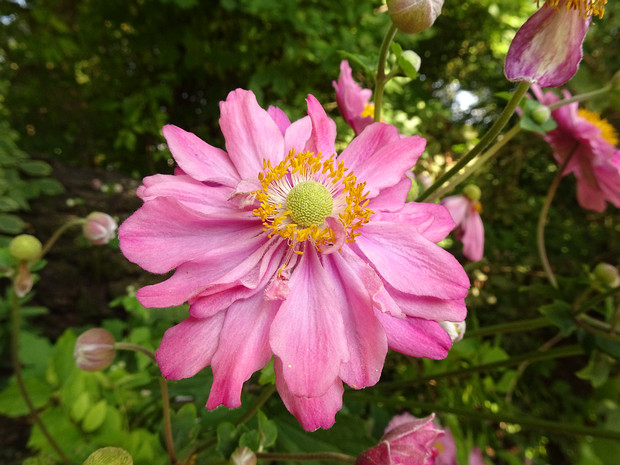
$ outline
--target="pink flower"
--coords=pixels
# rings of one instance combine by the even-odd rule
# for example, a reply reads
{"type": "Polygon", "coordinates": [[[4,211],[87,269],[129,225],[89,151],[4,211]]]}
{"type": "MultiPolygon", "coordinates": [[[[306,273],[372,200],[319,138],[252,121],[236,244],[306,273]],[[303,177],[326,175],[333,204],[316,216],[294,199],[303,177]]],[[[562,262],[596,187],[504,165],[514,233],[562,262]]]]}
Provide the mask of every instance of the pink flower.
{"type": "Polygon", "coordinates": [[[363,89],[357,82],[353,80],[352,71],[347,61],[343,60],[340,66],[340,75],[338,81],[332,81],[336,92],[336,98],[339,110],[344,119],[353,129],[356,135],[360,134],[366,127],[374,122],[374,105],[369,101],[373,91],[369,89],[363,89]]]}
{"type": "Polygon", "coordinates": [[[480,196],[479,189],[475,186],[471,185],[467,188],[476,188],[471,190],[477,189],[477,195],[463,191],[465,195],[457,195],[444,198],[440,203],[447,208],[457,226],[456,233],[456,239],[463,243],[463,254],[469,259],[473,261],[478,261],[482,259],[484,248],[484,227],[480,216],[481,206],[479,200],[480,196]]]}
{"type": "Polygon", "coordinates": [[[430,465],[435,464],[439,450],[434,446],[444,433],[433,422],[434,414],[422,419],[417,418],[408,413],[404,413],[392,419],[378,445],[364,452],[357,458],[356,465],[430,465]]]}
{"type": "MultiPolygon", "coordinates": [[[[564,175],[572,173],[577,177],[577,201],[584,208],[600,212],[605,210],[607,201],[620,208],[620,151],[616,146],[619,139],[614,128],[597,114],[578,108],[578,102],[560,107],[552,112],[552,116],[558,125],[556,129],[546,133],[543,137],[552,147],[555,159],[561,166],[571,157],[564,171],[564,175]]],[[[552,92],[544,93],[537,85],[531,88],[542,104],[549,105],[560,99],[552,92]]],[[[564,99],[571,96],[568,91],[563,91],[564,99]]]]}
{"type": "Polygon", "coordinates": [[[105,213],[99,212],[92,212],[85,218],[85,222],[83,225],[83,235],[88,241],[95,245],[104,245],[116,237],[117,222],[112,217],[105,213]]]}
{"type": "Polygon", "coordinates": [[[164,282],[139,289],[137,298],[146,307],[170,307],[189,301],[189,318],[166,331],[156,356],[163,375],[170,380],[191,377],[210,364],[214,378],[206,408],[239,407],[242,384],[274,358],[276,386],[286,406],[307,430],[330,427],[342,404],[343,382],[356,389],[378,383],[388,347],[413,357],[445,358],[452,341],[437,321],[462,321],[466,314],[464,301],[469,285],[467,276],[454,257],[435,244],[446,236],[455,225],[446,209],[436,204],[404,203],[412,181],[405,175],[424,150],[425,140],[419,137],[401,138],[395,127],[381,123],[371,125],[335,159],[335,124],[312,95],[308,96],[308,116],[292,123],[279,108],[261,109],[253,93],[238,88],[220,106],[220,124],[226,143],[225,152],[172,125],[162,129],[179,167],[176,174],[146,177],[137,192],[145,204],[120,226],[120,246],[126,257],[152,273],[166,273],[176,267],[176,272],[164,282]]]}
{"type": "Polygon", "coordinates": [[[542,8],[532,15],[518,31],[509,48],[505,63],[505,74],[510,81],[525,81],[538,84],[543,87],[554,87],[566,83],[576,72],[582,57],[582,44],[589,27],[592,15],[603,17],[605,0],[546,0],[542,8]]]}

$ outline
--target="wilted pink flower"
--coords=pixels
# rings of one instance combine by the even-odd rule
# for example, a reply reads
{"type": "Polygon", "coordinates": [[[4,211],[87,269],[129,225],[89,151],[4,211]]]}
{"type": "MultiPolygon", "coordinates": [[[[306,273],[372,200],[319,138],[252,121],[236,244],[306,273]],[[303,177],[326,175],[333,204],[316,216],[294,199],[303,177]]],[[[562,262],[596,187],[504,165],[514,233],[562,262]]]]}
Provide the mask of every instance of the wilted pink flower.
{"type": "Polygon", "coordinates": [[[435,446],[439,438],[445,433],[433,423],[434,414],[420,420],[407,412],[393,418],[386,428],[385,432],[378,445],[364,452],[357,458],[356,465],[430,465],[434,464],[439,451],[435,446]]]}
{"type": "MultiPolygon", "coordinates": [[[[620,208],[620,151],[616,146],[618,139],[617,133],[611,124],[597,114],[578,107],[578,102],[556,108],[551,114],[557,124],[557,128],[544,134],[544,138],[552,147],[554,156],[559,165],[563,165],[569,156],[571,157],[563,173],[565,175],[572,173],[577,177],[577,201],[584,208],[600,212],[605,210],[607,201],[620,208]]],[[[533,91],[542,104],[549,105],[560,99],[551,91],[545,93],[537,86],[532,86],[533,91]]],[[[564,98],[568,98],[572,95],[567,91],[563,91],[564,98]]]]}
{"type": "Polygon", "coordinates": [[[437,321],[462,321],[467,313],[463,302],[470,282],[455,258],[436,244],[455,226],[446,209],[436,204],[404,203],[411,182],[406,174],[422,152],[426,141],[418,136],[401,138],[394,127],[381,123],[371,125],[335,159],[335,124],[312,95],[308,96],[308,116],[292,123],[279,108],[261,109],[253,93],[238,88],[220,106],[220,125],[227,145],[225,152],[172,125],[162,131],[179,166],[177,174],[146,177],[137,192],[145,204],[120,226],[120,247],[126,257],[154,274],[177,270],[167,281],[140,289],[136,296],[145,307],[168,307],[190,302],[189,318],[166,331],[156,356],[163,375],[169,379],[187,378],[211,364],[214,379],[206,408],[238,407],[243,383],[275,357],[276,386],[286,406],[307,430],[330,427],[342,403],[343,382],[357,389],[377,383],[388,347],[414,357],[445,358],[452,341],[437,321]]]}
{"type": "Polygon", "coordinates": [[[505,74],[510,81],[524,81],[538,84],[542,87],[554,87],[566,83],[576,72],[582,57],[582,45],[593,15],[603,16],[605,0],[546,0],[543,6],[527,20],[517,33],[510,46],[505,60],[505,74]]]}
{"type": "MultiPolygon", "coordinates": [[[[463,254],[469,259],[473,261],[478,261],[482,259],[484,248],[484,227],[480,216],[481,206],[479,199],[479,188],[477,198],[475,194],[450,196],[443,199],[440,203],[447,208],[457,226],[456,233],[456,239],[463,243],[463,254]]],[[[477,187],[472,185],[467,187],[477,187]]]]}
{"type": "Polygon", "coordinates": [[[339,110],[344,119],[353,129],[356,135],[361,133],[363,129],[374,122],[374,104],[370,102],[370,98],[373,92],[369,89],[364,89],[352,78],[352,71],[347,60],[342,60],[340,67],[340,75],[338,81],[332,81],[336,92],[336,98],[339,110]]]}
{"type": "Polygon", "coordinates": [[[86,221],[83,226],[83,233],[86,239],[93,244],[98,245],[108,244],[107,243],[116,237],[117,224],[113,218],[106,213],[98,212],[91,212],[85,219],[86,221]]]}

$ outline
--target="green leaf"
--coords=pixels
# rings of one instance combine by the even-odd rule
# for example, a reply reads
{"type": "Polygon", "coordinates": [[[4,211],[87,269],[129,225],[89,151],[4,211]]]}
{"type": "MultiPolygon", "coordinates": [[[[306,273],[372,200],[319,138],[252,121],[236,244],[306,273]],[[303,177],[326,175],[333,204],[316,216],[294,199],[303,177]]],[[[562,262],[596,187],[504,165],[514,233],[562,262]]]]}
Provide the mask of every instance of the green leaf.
{"type": "Polygon", "coordinates": [[[258,430],[252,430],[242,434],[239,440],[239,446],[244,446],[254,451],[258,451],[261,443],[261,436],[258,430]]]}
{"type": "Polygon", "coordinates": [[[83,463],[83,465],[133,465],[133,461],[131,455],[123,449],[116,447],[106,447],[97,450],[90,455],[83,463]]]}
{"type": "Polygon", "coordinates": [[[393,41],[390,45],[390,49],[393,54],[394,54],[396,59],[398,60],[402,54],[403,52],[402,46],[396,42],[393,41]]]}
{"type": "Polygon", "coordinates": [[[26,161],[22,161],[18,166],[21,171],[28,175],[33,176],[49,176],[52,172],[52,167],[47,163],[43,161],[37,160],[30,160],[26,161]]]}
{"type": "Polygon", "coordinates": [[[557,326],[563,336],[568,336],[576,329],[576,324],[571,314],[571,306],[566,302],[558,300],[554,300],[552,304],[545,305],[540,307],[539,310],[544,316],[548,318],[550,322],[557,326]]]}
{"type": "Polygon", "coordinates": [[[600,387],[606,382],[609,376],[611,365],[610,357],[598,351],[593,351],[590,357],[588,364],[582,369],[576,372],[576,376],[582,379],[590,381],[593,387],[600,387]]]}
{"type": "Polygon", "coordinates": [[[11,211],[15,211],[20,209],[20,207],[19,203],[10,197],[5,196],[1,196],[3,197],[0,197],[0,211],[5,212],[11,211]]]}
{"type": "Polygon", "coordinates": [[[263,448],[268,448],[272,446],[275,442],[277,438],[277,434],[278,430],[275,421],[269,420],[263,412],[259,410],[257,413],[259,431],[261,435],[261,439],[260,443],[263,448]]]}
{"type": "Polygon", "coordinates": [[[410,50],[405,50],[402,54],[398,59],[398,64],[399,66],[406,76],[412,79],[416,79],[418,76],[418,72],[421,62],[420,57],[414,52],[410,50]]]}
{"type": "Polygon", "coordinates": [[[91,401],[90,396],[88,392],[82,392],[71,406],[70,411],[70,415],[73,420],[77,422],[81,421],[84,417],[91,406],[91,401]]]}
{"type": "Polygon", "coordinates": [[[217,446],[217,450],[221,453],[223,457],[228,458],[237,447],[240,433],[233,423],[227,422],[221,422],[217,428],[217,437],[218,441],[217,446]]]}
{"type": "MultiPolygon", "coordinates": [[[[22,397],[20,391],[13,377],[10,383],[4,390],[0,392],[0,414],[10,417],[17,417],[27,415],[29,410],[22,397]]],[[[35,408],[39,409],[47,404],[53,393],[52,387],[44,381],[35,377],[24,379],[26,390],[35,408]]]]}
{"type": "Polygon", "coordinates": [[[87,412],[82,421],[82,429],[86,432],[92,432],[98,429],[103,423],[105,419],[107,411],[108,406],[106,401],[102,399],[91,407],[87,412]]]}
{"type": "Polygon", "coordinates": [[[42,179],[38,179],[32,182],[36,184],[42,193],[46,195],[57,195],[66,191],[62,183],[55,179],[51,178],[44,178],[42,179]]]}
{"type": "Polygon", "coordinates": [[[598,336],[596,335],[595,340],[596,347],[602,351],[620,361],[620,342],[610,339],[598,336]]]}
{"type": "Polygon", "coordinates": [[[22,232],[25,226],[24,222],[20,218],[15,215],[3,213],[0,213],[0,232],[7,234],[14,235],[18,234],[22,232]]]}

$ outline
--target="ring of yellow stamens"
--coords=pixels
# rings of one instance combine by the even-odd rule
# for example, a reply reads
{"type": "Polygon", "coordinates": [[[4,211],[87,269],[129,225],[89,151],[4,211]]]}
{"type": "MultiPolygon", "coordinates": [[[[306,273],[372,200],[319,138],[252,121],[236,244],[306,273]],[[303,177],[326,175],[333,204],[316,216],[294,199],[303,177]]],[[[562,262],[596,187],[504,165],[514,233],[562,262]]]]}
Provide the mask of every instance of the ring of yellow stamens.
{"type": "Polygon", "coordinates": [[[358,184],[355,176],[344,165],[342,161],[337,161],[334,155],[324,160],[321,155],[310,152],[296,152],[292,149],[282,162],[273,167],[268,160],[263,160],[263,171],[257,176],[263,188],[255,193],[260,206],[253,210],[253,214],[261,218],[264,230],[268,232],[270,237],[277,234],[288,240],[291,247],[307,240],[318,246],[335,242],[335,234],[325,220],[329,217],[336,218],[344,228],[347,242],[353,242],[360,233],[360,228],[369,221],[373,211],[368,208],[367,193],[364,193],[365,183],[358,184]]]}
{"type": "Polygon", "coordinates": [[[619,141],[618,134],[615,129],[605,118],[601,118],[599,114],[594,112],[589,111],[585,109],[578,109],[578,116],[585,119],[592,124],[601,130],[601,137],[613,146],[617,146],[619,141]]]}
{"type": "Polygon", "coordinates": [[[583,16],[585,18],[592,16],[597,16],[602,19],[604,12],[604,6],[608,0],[545,0],[545,6],[550,6],[555,8],[559,8],[560,4],[565,1],[567,10],[573,9],[579,11],[583,16]]]}

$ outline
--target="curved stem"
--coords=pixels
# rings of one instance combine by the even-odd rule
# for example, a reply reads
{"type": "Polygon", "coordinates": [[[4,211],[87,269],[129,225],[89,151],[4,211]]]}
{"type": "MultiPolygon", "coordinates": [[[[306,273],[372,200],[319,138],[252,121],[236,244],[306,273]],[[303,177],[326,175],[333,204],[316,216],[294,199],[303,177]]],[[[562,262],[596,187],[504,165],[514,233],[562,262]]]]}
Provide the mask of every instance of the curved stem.
{"type": "Polygon", "coordinates": [[[420,202],[425,200],[447,181],[456,174],[474,158],[480,153],[496,138],[507,123],[525,94],[529,88],[530,83],[521,82],[513,94],[510,100],[498,118],[492,126],[476,145],[449,170],[424,192],[420,196],[416,201],[420,202]]]}
{"type": "Polygon", "coordinates": [[[374,121],[377,122],[381,121],[381,114],[384,88],[387,81],[385,73],[385,65],[390,45],[397,31],[396,27],[392,23],[388,31],[385,36],[381,45],[377,68],[377,73],[375,81],[375,87],[373,96],[374,106],[374,121]]]}
{"type": "Polygon", "coordinates": [[[63,225],[58,228],[51,237],[45,244],[43,248],[39,258],[41,258],[47,254],[51,248],[61,236],[61,235],[71,227],[81,225],[85,223],[85,218],[80,218],[69,221],[63,225]]]}
{"type": "Polygon", "coordinates": [[[115,342],[114,346],[116,350],[124,350],[137,352],[145,355],[150,358],[153,362],[157,364],[156,356],[153,352],[149,350],[144,347],[137,344],[125,342],[115,342]]]}
{"type": "Polygon", "coordinates": [[[72,463],[54,439],[39,416],[37,411],[27,391],[25,383],[23,379],[19,357],[19,343],[20,321],[20,306],[18,297],[13,290],[10,291],[11,309],[11,359],[18,388],[31,416],[43,435],[64,463],[68,465],[72,463]]]}
{"type": "Polygon", "coordinates": [[[464,338],[468,338],[488,336],[494,336],[498,334],[502,334],[526,331],[530,331],[536,329],[549,326],[555,326],[545,317],[540,317],[531,319],[489,326],[477,329],[470,330],[466,330],[464,338]]]}
{"type": "Polygon", "coordinates": [[[256,453],[257,459],[280,461],[335,461],[353,464],[356,462],[356,457],[341,453],[335,452],[320,452],[316,453],[256,453]]]}
{"type": "Polygon", "coordinates": [[[610,84],[606,86],[597,90],[576,95],[569,98],[558,101],[548,106],[549,110],[554,110],[562,106],[572,103],[586,100],[597,97],[604,94],[608,92],[612,89],[610,84]]]}
{"type": "Polygon", "coordinates": [[[559,169],[551,184],[540,213],[539,220],[537,226],[537,243],[539,255],[544,270],[552,286],[556,289],[558,289],[557,281],[549,263],[546,251],[544,233],[545,227],[550,206],[564,174],[564,171],[576,151],[576,145],[571,152],[566,158],[559,169]]]}

